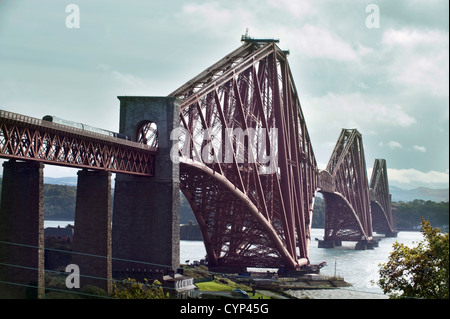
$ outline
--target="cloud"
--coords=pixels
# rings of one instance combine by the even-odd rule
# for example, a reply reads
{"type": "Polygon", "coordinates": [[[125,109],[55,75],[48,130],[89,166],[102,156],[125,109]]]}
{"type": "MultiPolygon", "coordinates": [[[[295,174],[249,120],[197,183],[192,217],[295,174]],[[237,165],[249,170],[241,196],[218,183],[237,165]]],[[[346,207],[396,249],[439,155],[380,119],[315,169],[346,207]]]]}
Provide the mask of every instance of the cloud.
{"type": "Polygon", "coordinates": [[[316,59],[319,58],[343,62],[358,61],[360,53],[362,55],[371,52],[371,50],[359,44],[356,49],[338,35],[329,29],[322,26],[306,24],[299,28],[294,27],[285,28],[278,33],[283,34],[283,43],[288,43],[292,51],[299,52],[301,55],[316,59]]]}
{"type": "Polygon", "coordinates": [[[222,7],[216,2],[206,2],[208,3],[199,4],[195,3],[189,4],[183,6],[182,11],[185,15],[196,16],[201,19],[205,25],[221,25],[230,23],[233,17],[231,11],[227,9],[222,7]]]}
{"type": "Polygon", "coordinates": [[[361,93],[339,94],[330,92],[324,96],[308,98],[309,117],[311,117],[315,120],[323,119],[324,114],[335,123],[341,127],[345,127],[350,128],[354,126],[365,129],[369,131],[378,131],[380,126],[391,127],[407,128],[412,126],[416,123],[416,119],[405,111],[402,106],[397,104],[391,105],[376,101],[370,96],[361,93]]]}
{"type": "Polygon", "coordinates": [[[409,127],[416,123],[416,119],[406,113],[400,105],[396,104],[391,106],[379,105],[373,105],[373,111],[377,113],[375,118],[381,123],[385,123],[389,125],[393,125],[403,127],[409,127]]]}
{"type": "MultiPolygon", "coordinates": [[[[401,149],[402,147],[401,143],[400,143],[396,141],[390,141],[385,145],[388,147],[392,150],[401,149]]],[[[381,147],[383,147],[385,144],[382,142],[381,141],[378,145],[381,147]]]]}
{"type": "MultiPolygon", "coordinates": [[[[403,148],[402,144],[396,141],[389,141],[388,143],[384,144],[383,142],[379,142],[378,146],[382,147],[386,145],[388,147],[392,150],[400,149],[404,149],[403,148]]],[[[419,152],[426,153],[427,151],[426,147],[417,145],[413,145],[413,147],[411,148],[405,148],[409,151],[415,151],[419,152]]]]}
{"type": "Polygon", "coordinates": [[[115,69],[111,66],[106,64],[98,64],[96,69],[100,70],[106,74],[110,78],[114,80],[117,84],[119,86],[124,89],[128,92],[141,92],[147,90],[148,86],[144,80],[132,74],[126,73],[121,72],[115,69]]]}
{"type": "Polygon", "coordinates": [[[99,64],[96,68],[103,71],[107,71],[111,70],[111,66],[106,64],[99,64]]]}
{"type": "Polygon", "coordinates": [[[427,151],[425,147],[424,146],[414,145],[413,148],[413,150],[421,152],[425,152],[424,153],[427,151]]]}
{"type": "Polygon", "coordinates": [[[449,34],[438,30],[421,30],[404,28],[399,30],[395,29],[389,29],[383,34],[382,43],[384,50],[384,54],[391,59],[389,71],[392,81],[395,83],[426,91],[438,96],[448,96],[449,76],[449,34]]]}
{"type": "Polygon", "coordinates": [[[180,12],[175,15],[177,19],[180,19],[189,26],[191,33],[192,31],[203,32],[208,32],[208,34],[215,34],[219,32],[223,38],[224,30],[230,33],[230,29],[237,28],[241,29],[241,32],[244,32],[243,27],[251,25],[254,20],[254,16],[251,10],[242,7],[238,5],[230,6],[229,8],[224,6],[223,2],[211,1],[210,2],[185,4],[182,8],[180,12]]]}
{"type": "Polygon", "coordinates": [[[115,79],[120,82],[131,87],[144,87],[145,85],[143,81],[137,77],[131,74],[127,74],[119,72],[120,71],[113,70],[112,73],[113,74],[115,79]]]}
{"type": "Polygon", "coordinates": [[[187,3],[175,15],[176,19],[181,21],[189,27],[190,31],[201,32],[207,35],[215,35],[219,32],[221,38],[239,30],[243,33],[248,26],[250,37],[272,37],[281,39],[283,46],[289,47],[291,51],[312,59],[325,59],[342,62],[358,61],[360,57],[372,53],[373,49],[358,43],[345,40],[343,36],[322,22],[318,23],[314,17],[318,16],[323,9],[314,2],[285,0],[267,0],[242,4],[226,2],[211,1],[200,3],[187,3]]]}
{"type": "Polygon", "coordinates": [[[389,145],[387,146],[393,150],[397,149],[401,149],[402,147],[402,146],[399,142],[395,141],[389,141],[387,145],[389,145]]]}
{"type": "Polygon", "coordinates": [[[327,165],[328,165],[327,163],[319,162],[318,161],[317,166],[320,170],[325,169],[326,169],[327,165]]]}
{"type": "Polygon", "coordinates": [[[404,28],[399,30],[395,29],[389,29],[383,34],[382,43],[390,47],[401,46],[410,49],[414,49],[419,46],[433,46],[437,45],[444,44],[448,41],[448,34],[447,36],[440,31],[436,30],[421,30],[404,28]]]}
{"type": "Polygon", "coordinates": [[[442,172],[431,170],[427,172],[423,172],[416,169],[398,169],[388,168],[388,176],[390,183],[399,185],[404,185],[408,184],[413,187],[417,186],[438,185],[442,185],[442,187],[449,184],[449,175],[448,171],[442,172]]]}
{"type": "Polygon", "coordinates": [[[313,6],[313,2],[306,1],[278,0],[268,0],[267,3],[274,8],[278,9],[283,10],[285,14],[293,15],[295,18],[299,18],[303,16],[309,15],[313,15],[317,14],[317,9],[313,6]]]}

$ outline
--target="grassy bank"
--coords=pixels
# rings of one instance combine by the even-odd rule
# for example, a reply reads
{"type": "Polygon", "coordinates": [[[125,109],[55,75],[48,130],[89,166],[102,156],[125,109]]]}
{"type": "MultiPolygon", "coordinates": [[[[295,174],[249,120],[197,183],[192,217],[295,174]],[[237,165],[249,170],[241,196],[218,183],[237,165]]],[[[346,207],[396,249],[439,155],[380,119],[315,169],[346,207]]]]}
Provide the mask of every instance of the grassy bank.
{"type": "Polygon", "coordinates": [[[221,278],[210,281],[197,283],[195,284],[200,290],[205,291],[228,292],[230,292],[234,289],[240,289],[247,292],[249,296],[253,299],[270,299],[270,297],[257,292],[253,293],[252,287],[245,285],[237,283],[227,278],[221,278]]]}

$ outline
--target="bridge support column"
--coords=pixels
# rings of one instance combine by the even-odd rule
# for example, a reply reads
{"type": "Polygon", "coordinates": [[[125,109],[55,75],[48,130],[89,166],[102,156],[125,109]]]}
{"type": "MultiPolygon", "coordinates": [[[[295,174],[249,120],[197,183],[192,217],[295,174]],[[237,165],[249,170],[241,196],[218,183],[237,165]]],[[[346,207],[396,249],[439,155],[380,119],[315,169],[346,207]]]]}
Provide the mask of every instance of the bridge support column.
{"type": "Polygon", "coordinates": [[[4,163],[0,215],[0,281],[8,283],[0,283],[0,298],[41,298],[44,294],[44,221],[43,196],[43,164],[34,162],[18,162],[11,160],[4,163]]]}
{"type": "Polygon", "coordinates": [[[111,239],[111,172],[96,171],[80,170],[78,176],[74,237],[72,263],[78,265],[80,272],[80,289],[87,285],[91,285],[99,287],[110,293],[112,292],[111,239]],[[104,279],[96,279],[84,276],[98,277],[104,279]],[[83,254],[95,255],[97,256],[89,256],[83,254]]]}
{"type": "Polygon", "coordinates": [[[170,134],[173,129],[179,126],[179,103],[173,97],[120,97],[120,132],[136,139],[136,134],[139,124],[146,121],[151,121],[157,125],[158,137],[158,154],[155,160],[155,177],[147,177],[131,176],[123,174],[117,174],[115,184],[113,222],[113,257],[122,260],[114,260],[113,267],[114,277],[123,277],[128,269],[128,273],[134,271],[135,277],[140,278],[140,274],[145,272],[148,279],[157,273],[175,271],[179,266],[179,202],[180,198],[179,183],[179,164],[171,161],[170,154],[171,148],[179,141],[170,141],[170,134]]]}
{"type": "Polygon", "coordinates": [[[393,237],[397,237],[398,233],[397,231],[390,231],[390,230],[386,232],[385,235],[386,238],[390,237],[395,238],[393,237]]]}
{"type": "Polygon", "coordinates": [[[340,246],[342,246],[342,241],[338,240],[319,240],[318,243],[318,248],[334,248],[340,246]]]}
{"type": "Polygon", "coordinates": [[[378,247],[376,242],[372,240],[371,241],[365,240],[360,240],[362,241],[358,241],[355,246],[355,250],[365,250],[367,249],[372,250],[375,248],[373,247],[378,247]]]}

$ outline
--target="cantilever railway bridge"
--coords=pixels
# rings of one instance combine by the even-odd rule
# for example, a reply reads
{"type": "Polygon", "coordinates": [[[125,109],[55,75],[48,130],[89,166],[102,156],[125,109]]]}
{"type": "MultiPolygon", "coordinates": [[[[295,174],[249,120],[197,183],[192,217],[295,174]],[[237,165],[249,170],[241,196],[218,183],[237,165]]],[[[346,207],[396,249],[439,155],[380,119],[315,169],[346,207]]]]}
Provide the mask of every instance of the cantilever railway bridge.
{"type": "MultiPolygon", "coordinates": [[[[166,128],[170,120],[135,119],[136,125],[129,131],[133,141],[127,141],[7,112],[0,111],[0,157],[12,160],[34,161],[52,165],[62,165],[88,170],[96,170],[134,176],[135,180],[157,177],[159,169],[154,166],[164,150],[177,157],[180,162],[172,168],[179,183],[179,188],[188,199],[202,232],[210,267],[233,269],[249,267],[274,267],[294,270],[309,265],[310,233],[315,194],[319,191],[323,193],[326,206],[326,226],[324,239],[330,241],[352,240],[369,242],[373,240],[373,231],[395,234],[390,203],[386,164],[385,160],[376,160],[370,184],[367,177],[362,137],[356,129],[343,129],[326,169],[319,172],[301,106],[299,97],[289,65],[286,52],[279,48],[276,40],[258,40],[244,37],[241,46],[170,94],[178,113],[178,134],[174,139],[166,128]],[[149,132],[151,127],[158,140],[150,142],[138,132],[149,132]],[[170,138],[175,144],[166,143],[170,138]]],[[[129,121],[130,99],[121,100],[121,134],[129,121]]],[[[136,104],[143,103],[144,97],[136,97],[136,104]]],[[[127,237],[140,229],[128,229],[127,237]]],[[[148,227],[142,222],[135,227],[148,227]]],[[[123,247],[128,252],[131,246],[123,247]]],[[[125,178],[123,184],[131,180],[125,178]]]]}

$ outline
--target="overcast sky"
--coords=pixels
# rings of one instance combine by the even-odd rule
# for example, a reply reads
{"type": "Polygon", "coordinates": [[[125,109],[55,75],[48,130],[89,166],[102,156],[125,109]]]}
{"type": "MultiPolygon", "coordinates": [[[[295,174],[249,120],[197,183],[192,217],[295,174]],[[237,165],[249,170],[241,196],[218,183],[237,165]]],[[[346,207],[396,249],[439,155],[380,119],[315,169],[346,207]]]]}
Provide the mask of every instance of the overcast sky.
{"type": "MultiPolygon", "coordinates": [[[[118,1],[92,0],[65,1],[57,0],[0,0],[0,108],[40,118],[49,114],[112,130],[119,130],[119,95],[165,96],[241,45],[240,38],[248,30],[251,37],[280,39],[279,47],[290,51],[289,61],[317,160],[321,168],[325,167],[342,128],[357,128],[363,135],[366,162],[369,173],[376,157],[387,159],[390,184],[406,188],[421,186],[447,189],[449,182],[449,0],[388,0],[384,1],[332,0],[262,0],[240,1],[122,0],[118,1]],[[74,21],[65,7],[72,3],[79,7],[79,28],[68,28],[74,21]],[[376,18],[376,12],[370,4],[375,4],[379,10],[379,24],[376,18]]],[[[75,175],[75,170],[46,166],[45,175],[53,177],[75,175]]]]}

